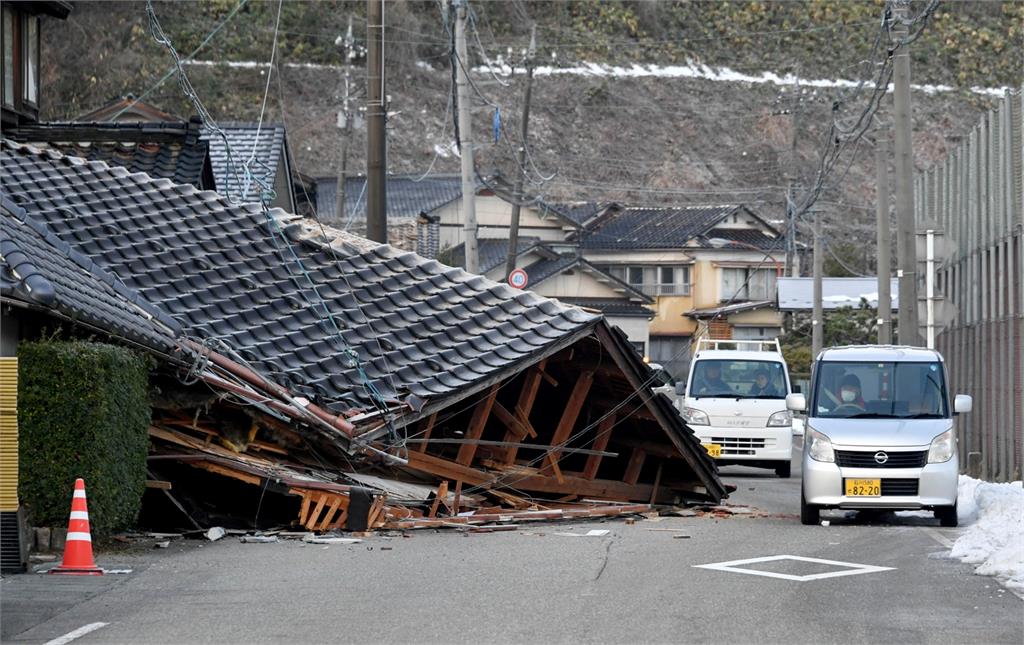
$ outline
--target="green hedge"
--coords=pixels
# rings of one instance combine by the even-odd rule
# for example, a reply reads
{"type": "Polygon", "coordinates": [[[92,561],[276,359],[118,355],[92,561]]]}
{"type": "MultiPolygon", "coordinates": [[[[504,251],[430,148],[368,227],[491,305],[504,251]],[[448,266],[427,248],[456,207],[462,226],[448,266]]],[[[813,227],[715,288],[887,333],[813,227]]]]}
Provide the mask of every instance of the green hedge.
{"type": "Polygon", "coordinates": [[[125,348],[100,343],[44,341],[19,344],[19,393],[20,459],[19,492],[23,504],[27,505],[34,526],[66,526],[75,478],[85,479],[92,534],[101,537],[131,524],[137,516],[145,486],[150,412],[147,395],[149,359],[125,348]]]}

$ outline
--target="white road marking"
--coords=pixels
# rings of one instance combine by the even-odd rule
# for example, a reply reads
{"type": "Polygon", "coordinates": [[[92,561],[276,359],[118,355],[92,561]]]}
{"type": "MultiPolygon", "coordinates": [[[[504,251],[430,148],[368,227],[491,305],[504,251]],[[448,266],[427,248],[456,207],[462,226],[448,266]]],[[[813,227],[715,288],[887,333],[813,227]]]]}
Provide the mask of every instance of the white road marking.
{"type": "Polygon", "coordinates": [[[109,623],[99,622],[95,622],[84,626],[55,639],[49,641],[44,645],[65,645],[74,640],[106,626],[109,623]]]}
{"type": "Polygon", "coordinates": [[[954,541],[941,534],[940,532],[930,527],[919,527],[923,532],[939,544],[950,549],[954,546],[954,541]]]}
{"type": "Polygon", "coordinates": [[[779,555],[702,565],[692,565],[696,568],[701,568],[782,579],[800,582],[830,578],[894,570],[894,568],[844,562],[788,555],[779,555]],[[742,568],[741,565],[775,561],[790,560],[844,567],[844,570],[800,576],[760,570],[742,568]]]}

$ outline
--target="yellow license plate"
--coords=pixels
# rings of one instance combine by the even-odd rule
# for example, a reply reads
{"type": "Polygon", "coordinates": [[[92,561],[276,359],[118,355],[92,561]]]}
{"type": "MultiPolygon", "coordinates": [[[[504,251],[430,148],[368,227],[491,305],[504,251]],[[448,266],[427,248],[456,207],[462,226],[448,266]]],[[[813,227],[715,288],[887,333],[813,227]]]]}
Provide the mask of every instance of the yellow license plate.
{"type": "Polygon", "coordinates": [[[701,445],[706,449],[709,455],[713,458],[719,458],[721,455],[721,445],[717,444],[702,443],[701,445]]]}
{"type": "Polygon", "coordinates": [[[881,494],[881,479],[845,479],[845,496],[850,497],[879,497],[881,494]]]}

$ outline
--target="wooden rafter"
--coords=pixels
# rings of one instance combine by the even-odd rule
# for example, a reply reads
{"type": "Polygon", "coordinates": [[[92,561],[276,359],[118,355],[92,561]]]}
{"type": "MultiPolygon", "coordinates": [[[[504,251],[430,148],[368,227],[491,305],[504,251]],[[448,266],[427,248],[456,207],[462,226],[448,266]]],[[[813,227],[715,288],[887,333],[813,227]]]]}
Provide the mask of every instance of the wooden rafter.
{"type": "MultiPolygon", "coordinates": [[[[616,415],[611,413],[600,421],[598,429],[598,434],[594,441],[593,448],[596,451],[604,451],[609,443],[612,431],[616,421],[616,415]]],[[[596,454],[588,457],[583,473],[584,478],[591,480],[595,478],[602,460],[602,455],[596,454]]]]}
{"type": "Polygon", "coordinates": [[[425,452],[428,445],[427,441],[431,435],[435,425],[438,413],[434,412],[428,419],[426,422],[426,426],[422,436],[424,441],[419,448],[419,452],[425,452]]]}
{"type": "Polygon", "coordinates": [[[646,452],[639,448],[634,448],[630,457],[623,480],[628,484],[632,485],[637,483],[646,458],[646,452]]]}
{"type": "MultiPolygon", "coordinates": [[[[515,419],[525,428],[532,430],[529,419],[539,388],[542,378],[543,371],[548,359],[544,359],[528,372],[524,380],[517,403],[513,411],[515,419]]],[[[514,463],[518,448],[510,447],[506,452],[504,461],[508,464],[514,463]]],[[[504,440],[510,442],[516,439],[521,439],[521,436],[517,436],[513,429],[509,427],[504,440]]],[[[535,431],[531,437],[536,437],[535,431]]]]}
{"type": "Polygon", "coordinates": [[[569,438],[581,411],[594,379],[594,373],[590,371],[584,371],[580,375],[575,384],[552,439],[552,448],[548,455],[545,466],[542,470],[545,474],[552,474],[562,453],[558,446],[569,438]]]}
{"type": "MultiPolygon", "coordinates": [[[[466,439],[480,439],[489,417],[499,389],[501,384],[495,383],[491,388],[485,399],[478,403],[475,409],[466,435],[466,439]]],[[[465,444],[459,450],[456,460],[459,465],[468,466],[472,461],[477,449],[477,444],[465,444]]]]}

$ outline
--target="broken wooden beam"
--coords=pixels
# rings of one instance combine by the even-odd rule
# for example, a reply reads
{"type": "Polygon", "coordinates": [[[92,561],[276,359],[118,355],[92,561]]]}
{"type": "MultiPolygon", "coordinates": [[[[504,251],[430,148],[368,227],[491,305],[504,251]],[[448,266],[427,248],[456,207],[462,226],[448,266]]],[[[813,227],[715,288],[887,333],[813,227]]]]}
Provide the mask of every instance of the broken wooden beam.
{"type": "MultiPolygon", "coordinates": [[[[466,433],[466,439],[480,439],[489,417],[501,383],[495,383],[485,398],[476,406],[468,429],[466,433]]],[[[465,444],[459,450],[456,461],[460,465],[467,466],[472,462],[477,446],[473,444],[465,444]]]]}
{"type": "Polygon", "coordinates": [[[546,473],[552,473],[561,453],[562,446],[569,438],[581,411],[594,379],[594,373],[590,371],[584,371],[580,375],[566,404],[562,415],[551,442],[551,448],[548,461],[542,470],[546,473]]]}

